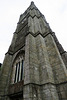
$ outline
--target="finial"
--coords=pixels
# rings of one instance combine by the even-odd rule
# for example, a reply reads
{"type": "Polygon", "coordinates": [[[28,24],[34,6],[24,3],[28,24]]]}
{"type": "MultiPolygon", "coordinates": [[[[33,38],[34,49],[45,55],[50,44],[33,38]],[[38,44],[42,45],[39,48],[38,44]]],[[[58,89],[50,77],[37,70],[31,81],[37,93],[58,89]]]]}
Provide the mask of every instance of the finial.
{"type": "Polygon", "coordinates": [[[31,1],[31,5],[35,4],[33,3],[35,2],[31,1]]]}

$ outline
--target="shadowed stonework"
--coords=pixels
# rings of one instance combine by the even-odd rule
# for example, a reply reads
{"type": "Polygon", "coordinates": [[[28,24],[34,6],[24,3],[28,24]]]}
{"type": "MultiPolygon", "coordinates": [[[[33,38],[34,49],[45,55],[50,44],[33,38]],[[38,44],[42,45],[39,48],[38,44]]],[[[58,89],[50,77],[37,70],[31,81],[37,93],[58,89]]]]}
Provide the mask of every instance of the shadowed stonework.
{"type": "Polygon", "coordinates": [[[52,31],[44,16],[38,9],[35,5],[34,2],[31,2],[31,4],[27,9],[22,15],[20,15],[19,21],[17,25],[16,31],[14,32],[12,41],[7,53],[6,53],[2,67],[1,69],[0,67],[0,100],[67,100],[67,52],[65,51],[64,50],[62,46],[59,42],[54,32],[52,32],[52,31]]]}

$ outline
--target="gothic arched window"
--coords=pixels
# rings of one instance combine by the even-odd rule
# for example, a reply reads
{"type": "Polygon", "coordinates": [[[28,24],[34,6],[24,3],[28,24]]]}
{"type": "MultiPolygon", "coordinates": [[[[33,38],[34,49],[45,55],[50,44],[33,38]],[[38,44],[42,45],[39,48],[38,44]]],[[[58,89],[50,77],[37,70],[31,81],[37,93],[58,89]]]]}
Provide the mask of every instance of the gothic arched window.
{"type": "Polygon", "coordinates": [[[24,53],[19,53],[15,59],[14,63],[13,63],[12,76],[12,83],[16,83],[22,80],[23,80],[23,72],[24,60],[24,53]]]}

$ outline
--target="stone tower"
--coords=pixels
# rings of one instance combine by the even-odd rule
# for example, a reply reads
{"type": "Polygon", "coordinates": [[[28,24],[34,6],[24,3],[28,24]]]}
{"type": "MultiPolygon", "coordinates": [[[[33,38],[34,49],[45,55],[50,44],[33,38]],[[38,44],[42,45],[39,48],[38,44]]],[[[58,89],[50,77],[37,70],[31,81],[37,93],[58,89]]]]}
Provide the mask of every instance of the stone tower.
{"type": "Polygon", "coordinates": [[[21,15],[20,16],[19,21],[17,25],[16,31],[14,32],[12,41],[8,51],[5,56],[5,57],[0,73],[0,100],[67,100],[67,53],[66,53],[57,39],[55,33],[53,32],[52,31],[44,16],[38,9],[34,4],[32,1],[31,4],[25,12],[21,15]]]}

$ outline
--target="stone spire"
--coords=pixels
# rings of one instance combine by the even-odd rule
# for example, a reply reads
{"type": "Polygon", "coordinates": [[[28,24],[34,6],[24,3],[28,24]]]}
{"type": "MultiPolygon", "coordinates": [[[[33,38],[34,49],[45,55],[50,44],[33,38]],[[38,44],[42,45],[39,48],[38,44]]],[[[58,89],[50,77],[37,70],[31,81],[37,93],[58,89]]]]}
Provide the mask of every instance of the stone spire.
{"type": "Polygon", "coordinates": [[[31,1],[31,5],[34,5],[34,3],[35,2],[31,1]]]}
{"type": "Polygon", "coordinates": [[[10,46],[8,52],[6,53],[4,61],[2,67],[2,73],[0,79],[0,100],[17,100],[15,99],[22,100],[67,100],[67,54],[62,47],[59,42],[55,34],[50,28],[44,16],[38,9],[35,5],[33,1],[24,13],[20,15],[19,21],[10,46]]]}
{"type": "Polygon", "coordinates": [[[45,36],[51,32],[51,30],[48,23],[47,22],[44,16],[38,9],[35,5],[34,2],[31,2],[31,4],[24,13],[20,15],[19,22],[18,22],[16,30],[14,34],[15,36],[14,37],[16,38],[13,38],[12,42],[8,51],[12,52],[16,52],[16,50],[17,50],[23,46],[24,44],[24,40],[26,39],[24,39],[27,34],[29,33],[35,36],[38,34],[42,34],[40,35],[45,36]],[[20,47],[19,44],[21,44],[22,41],[22,45],[20,47]],[[21,40],[18,39],[21,37],[21,40]]]}

